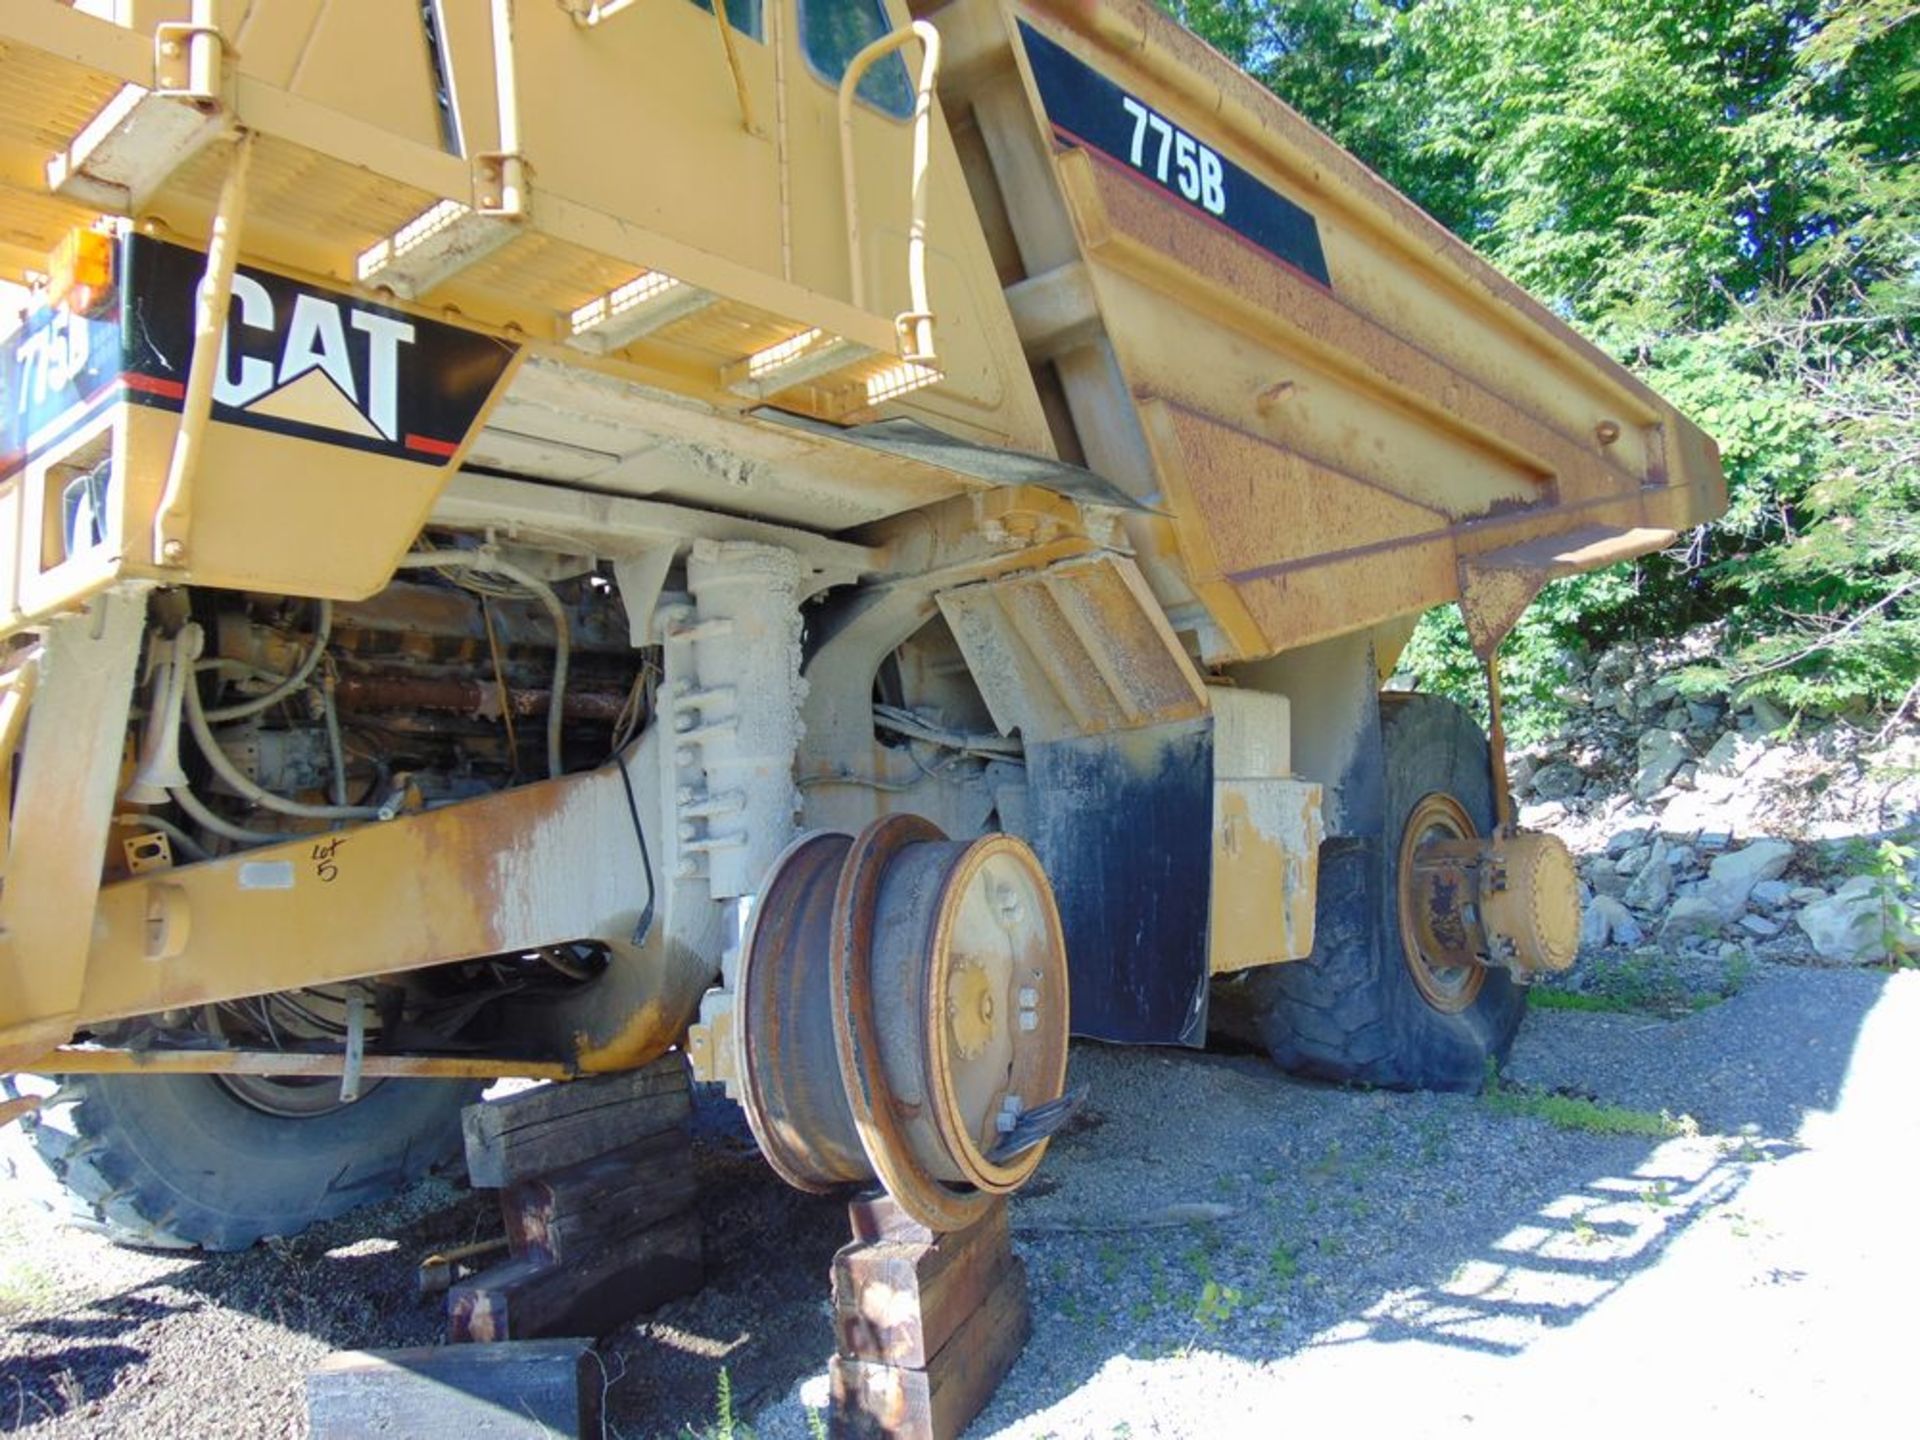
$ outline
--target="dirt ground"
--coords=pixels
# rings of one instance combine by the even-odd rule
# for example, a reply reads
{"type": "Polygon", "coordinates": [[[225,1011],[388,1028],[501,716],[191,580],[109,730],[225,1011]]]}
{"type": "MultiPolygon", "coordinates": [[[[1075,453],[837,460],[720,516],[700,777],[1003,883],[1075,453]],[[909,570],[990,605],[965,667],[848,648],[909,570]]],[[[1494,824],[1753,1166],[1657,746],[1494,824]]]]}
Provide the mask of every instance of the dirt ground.
{"type": "MultiPolygon", "coordinates": [[[[1288,1081],[1255,1056],[1076,1047],[1074,1073],[1092,1085],[1091,1110],[1016,1202],[1012,1223],[1031,1278],[1036,1333],[973,1435],[1114,1437],[1272,1434],[1291,1422],[1353,1435],[1679,1434],[1753,1424],[1759,1433],[1912,1434],[1904,1383],[1920,1254],[1907,1213],[1920,1156],[1920,974],[1760,967],[1731,998],[1681,1016],[1540,1011],[1531,1016],[1510,1068],[1510,1099],[1364,1093],[1288,1081]],[[1594,1133],[1595,1099],[1652,1133],[1594,1133]]],[[[429,1250],[491,1233],[490,1199],[435,1182],[295,1240],[216,1259],[123,1250],[16,1203],[0,1208],[0,1431],[28,1436],[301,1435],[304,1373],[332,1348],[432,1343],[443,1316],[415,1293],[414,1264],[429,1250]]],[[[790,1193],[720,1124],[700,1150],[712,1279],[705,1290],[631,1326],[604,1346],[611,1434],[629,1437],[708,1435],[724,1368],[737,1417],[767,1440],[806,1436],[829,1341],[825,1275],[845,1225],[839,1201],[790,1193]]]]}

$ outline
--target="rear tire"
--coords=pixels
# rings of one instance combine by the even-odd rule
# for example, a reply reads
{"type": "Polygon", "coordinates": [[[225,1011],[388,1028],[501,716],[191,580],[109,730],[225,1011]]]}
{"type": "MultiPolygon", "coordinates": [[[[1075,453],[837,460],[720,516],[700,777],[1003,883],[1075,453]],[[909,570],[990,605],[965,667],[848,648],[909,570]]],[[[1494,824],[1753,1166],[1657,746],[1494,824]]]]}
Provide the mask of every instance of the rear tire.
{"type": "Polygon", "coordinates": [[[480,1095],[479,1083],[389,1079],[369,1087],[358,1102],[313,1115],[274,1114],[248,1103],[213,1076],[92,1075],[66,1078],[52,1102],[30,1121],[32,1147],[60,1186],[74,1221],[136,1246],[233,1252],[269,1236],[290,1237],[321,1221],[387,1197],[460,1153],[460,1109],[480,1095]]]}
{"type": "Polygon", "coordinates": [[[1491,833],[1495,819],[1488,742],[1471,716],[1454,703],[1429,695],[1395,695],[1382,698],[1382,734],[1385,765],[1385,830],[1378,839],[1328,841],[1322,848],[1316,915],[1316,944],[1309,958],[1248,973],[1241,1006],[1276,1063],[1291,1072],[1311,1077],[1400,1089],[1477,1090],[1507,1055],[1525,1009],[1525,992],[1504,969],[1490,968],[1434,985],[1431,971],[1419,977],[1402,939],[1397,872],[1409,819],[1418,811],[1423,829],[1437,816],[1463,816],[1477,834],[1491,833]]]}

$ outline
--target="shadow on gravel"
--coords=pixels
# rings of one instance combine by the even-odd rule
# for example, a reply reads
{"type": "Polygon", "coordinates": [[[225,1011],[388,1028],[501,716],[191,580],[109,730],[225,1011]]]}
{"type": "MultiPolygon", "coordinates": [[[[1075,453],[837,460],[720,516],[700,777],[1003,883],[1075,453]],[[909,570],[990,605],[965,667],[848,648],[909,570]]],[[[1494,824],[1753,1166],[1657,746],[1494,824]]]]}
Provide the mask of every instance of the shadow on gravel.
{"type": "MultiPolygon", "coordinates": [[[[1038,1180],[1014,1202],[1015,1243],[1030,1268],[1034,1338],[973,1434],[1020,1424],[1080,1391],[1106,1367],[1199,1351],[1257,1364],[1316,1349],[1413,1340],[1492,1355],[1518,1355],[1543,1334],[1573,1323],[1659,1259],[1681,1233],[1738,1193],[1752,1167],[1791,1147],[1802,1116],[1836,1104],[1860,1026],[1885,984],[1880,974],[1767,970],[1734,999],[1682,1019],[1540,1011],[1531,1018],[1511,1070],[1527,1086],[1696,1119],[1702,1134],[1658,1140],[1581,1133],[1498,1113],[1474,1097],[1360,1092],[1290,1081],[1257,1057],[1076,1046],[1073,1078],[1091,1082],[1093,1116],[1057,1141],[1038,1180]]],[[[285,1243],[212,1259],[156,1257],[156,1277],[63,1315],[14,1319],[0,1364],[0,1433],[71,1414],[130,1386],[168,1384],[157,1336],[206,1325],[190,1352],[246,1373],[227,1351],[236,1312],[313,1339],[311,1365],[325,1349],[435,1343],[444,1327],[442,1307],[417,1295],[414,1267],[427,1252],[497,1232],[491,1197],[436,1184],[285,1243]]],[[[706,1289],[622,1330],[604,1348],[612,1436],[705,1434],[725,1367],[739,1416],[752,1418],[760,1440],[807,1436],[805,1416],[785,1399],[801,1381],[821,1375],[832,1338],[826,1308],[829,1259],[846,1237],[844,1200],[789,1191],[723,1125],[703,1130],[699,1146],[710,1273],[706,1289]]],[[[305,1372],[295,1363],[283,1377],[292,1404],[305,1372]]]]}
{"type": "MultiPolygon", "coordinates": [[[[424,1254],[499,1227],[484,1197],[462,1192],[443,1182],[430,1182],[393,1201],[324,1224],[291,1242],[266,1244],[238,1254],[205,1257],[173,1252],[147,1252],[135,1267],[151,1277],[59,1315],[0,1315],[0,1435],[35,1426],[112,1396],[118,1386],[167,1385],[178,1354],[165,1354],[159,1336],[203,1323],[232,1339],[228,1315],[247,1315],[336,1349],[432,1343],[441,1337],[445,1316],[418,1296],[415,1267],[424,1254]]],[[[258,1385],[259,1375],[245,1372],[243,1356],[223,1354],[220,1342],[209,1339],[196,1346],[195,1366],[216,1374],[231,1364],[234,1386],[258,1385]]],[[[305,1383],[302,1370],[278,1377],[291,1391],[305,1383]]]]}
{"type": "Polygon", "coordinates": [[[9,1361],[0,1366],[0,1431],[10,1433],[64,1415],[78,1407],[107,1398],[129,1372],[136,1374],[149,1358],[148,1350],[120,1344],[70,1345],[32,1358],[9,1361]]]}
{"type": "Polygon", "coordinates": [[[1016,1206],[1015,1225],[1034,1278],[1035,1338],[975,1433],[1010,1425],[1071,1395],[1112,1362],[1203,1351],[1258,1364],[1318,1348],[1413,1341],[1501,1356],[1520,1354],[1547,1332],[1573,1324],[1650,1266],[1691,1226],[1738,1195],[1753,1167],[1791,1151],[1802,1119],[1837,1104],[1861,1026],[1887,983],[1883,974],[1775,969],[1728,1002],[1682,1019],[1558,1012],[1534,1014],[1510,1070],[1531,1087],[1672,1116],[1685,1133],[1663,1140],[1562,1131],[1539,1119],[1501,1115],[1473,1097],[1357,1093],[1290,1082],[1249,1057],[1165,1057],[1092,1048],[1076,1052],[1076,1078],[1091,1080],[1106,1123],[1060,1143],[1046,1164],[1057,1190],[1016,1206]],[[1161,1225],[1200,1202],[1226,1212],[1209,1225],[1161,1225]]]}

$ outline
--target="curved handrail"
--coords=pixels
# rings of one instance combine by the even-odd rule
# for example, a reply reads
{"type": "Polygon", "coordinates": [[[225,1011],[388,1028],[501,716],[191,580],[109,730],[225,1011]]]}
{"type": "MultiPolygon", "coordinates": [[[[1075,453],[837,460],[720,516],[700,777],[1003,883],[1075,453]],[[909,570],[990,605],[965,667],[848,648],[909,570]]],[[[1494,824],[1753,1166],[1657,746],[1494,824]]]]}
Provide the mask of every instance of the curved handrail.
{"type": "Polygon", "coordinates": [[[914,105],[908,266],[911,309],[895,317],[904,362],[932,367],[936,364],[926,276],[926,242],[932,98],[940,61],[940,34],[931,23],[917,19],[908,26],[874,40],[854,55],[839,83],[838,106],[852,304],[863,309],[865,284],[861,250],[856,167],[853,145],[853,106],[858,85],[875,62],[918,38],[924,50],[914,105]]]}

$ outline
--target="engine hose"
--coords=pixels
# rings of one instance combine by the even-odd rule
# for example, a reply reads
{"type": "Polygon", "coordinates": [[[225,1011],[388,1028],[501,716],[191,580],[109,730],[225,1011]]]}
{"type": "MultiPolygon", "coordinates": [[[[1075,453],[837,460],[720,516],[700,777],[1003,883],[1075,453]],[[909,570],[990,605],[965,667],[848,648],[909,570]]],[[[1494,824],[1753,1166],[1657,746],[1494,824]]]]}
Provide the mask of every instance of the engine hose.
{"type": "Polygon", "coordinates": [[[330,637],[333,613],[332,601],[323,599],[318,602],[314,643],[295,670],[266,694],[205,712],[207,719],[214,722],[225,722],[243,719],[262,712],[297,692],[306,685],[323,656],[330,637]]]}
{"type": "Polygon", "coordinates": [[[379,818],[381,812],[377,808],[333,805],[310,805],[291,800],[264,789],[241,772],[221,747],[213,733],[199,696],[197,684],[188,681],[184,693],[186,717],[197,744],[214,772],[232,789],[262,808],[298,818],[327,820],[379,818]]]}
{"type": "Polygon", "coordinates": [[[241,845],[254,846],[282,843],[298,838],[292,835],[255,831],[239,825],[220,816],[209,808],[189,789],[178,787],[168,792],[171,799],[196,823],[206,830],[241,845]]]}
{"type": "Polygon", "coordinates": [[[348,780],[342,731],[334,695],[333,679],[330,673],[320,688],[320,695],[332,774],[330,797],[335,806],[346,806],[348,780]]]}
{"type": "Polygon", "coordinates": [[[433,550],[403,556],[398,568],[405,569],[454,567],[474,569],[508,578],[536,597],[552,617],[556,630],[555,655],[547,721],[548,770],[551,777],[558,778],[563,774],[561,743],[565,692],[570,660],[571,639],[568,615],[552,588],[519,566],[485,551],[433,550]]]}

